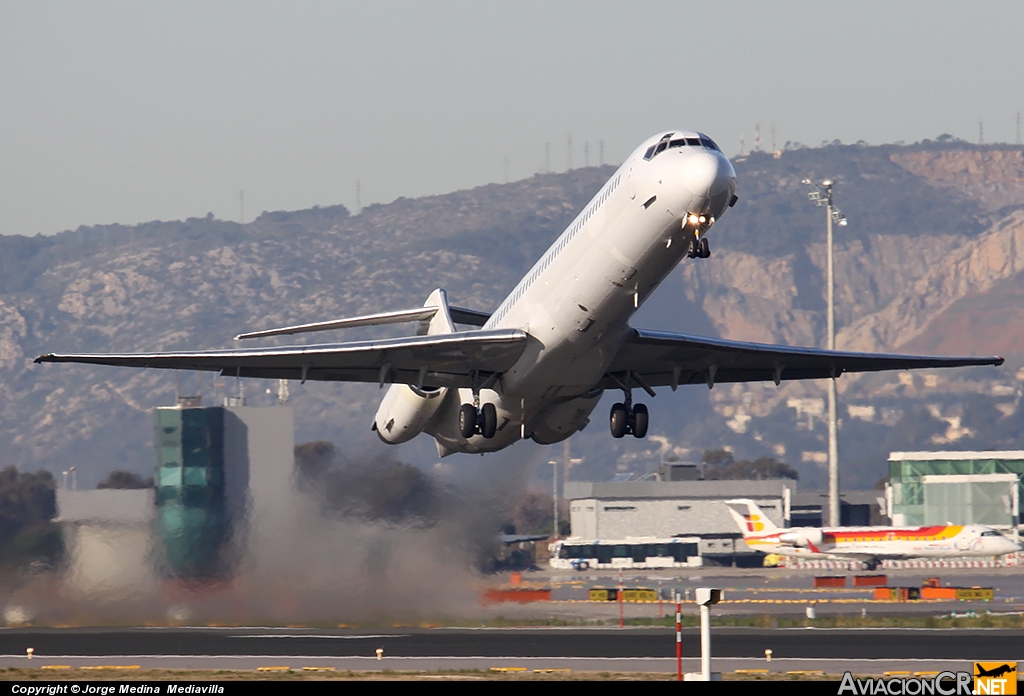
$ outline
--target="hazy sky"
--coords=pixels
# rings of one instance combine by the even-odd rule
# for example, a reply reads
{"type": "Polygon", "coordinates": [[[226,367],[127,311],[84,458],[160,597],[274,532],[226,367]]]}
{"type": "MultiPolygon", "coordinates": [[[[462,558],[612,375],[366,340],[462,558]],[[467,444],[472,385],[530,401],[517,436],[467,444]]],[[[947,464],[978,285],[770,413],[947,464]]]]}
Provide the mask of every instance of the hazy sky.
{"type": "Polygon", "coordinates": [[[342,203],[353,209],[360,179],[363,204],[447,192],[506,179],[524,178],[542,170],[549,141],[552,170],[565,170],[569,134],[574,167],[584,164],[584,143],[590,143],[590,164],[598,164],[600,140],[608,163],[619,163],[643,138],[673,126],[701,129],[735,155],[742,132],[750,149],[757,120],[767,148],[774,123],[777,142],[912,142],[946,132],[977,142],[981,118],[986,142],[1016,142],[1018,111],[1024,110],[1024,3],[1018,2],[647,2],[255,2],[60,2],[0,0],[0,234],[46,234],[90,224],[204,216],[239,219],[239,190],[244,190],[247,221],[262,211],[342,203]]]}

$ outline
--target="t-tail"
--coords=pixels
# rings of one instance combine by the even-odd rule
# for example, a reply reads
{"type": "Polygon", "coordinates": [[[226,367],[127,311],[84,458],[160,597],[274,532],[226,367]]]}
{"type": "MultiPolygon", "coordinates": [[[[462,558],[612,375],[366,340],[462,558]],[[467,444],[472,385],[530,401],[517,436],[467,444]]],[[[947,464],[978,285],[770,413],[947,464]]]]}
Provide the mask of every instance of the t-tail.
{"type": "Polygon", "coordinates": [[[752,499],[734,499],[725,501],[728,509],[745,539],[752,537],[758,537],[772,534],[779,531],[778,527],[768,518],[752,499]],[[746,506],[746,514],[737,511],[733,506],[746,506]]]}

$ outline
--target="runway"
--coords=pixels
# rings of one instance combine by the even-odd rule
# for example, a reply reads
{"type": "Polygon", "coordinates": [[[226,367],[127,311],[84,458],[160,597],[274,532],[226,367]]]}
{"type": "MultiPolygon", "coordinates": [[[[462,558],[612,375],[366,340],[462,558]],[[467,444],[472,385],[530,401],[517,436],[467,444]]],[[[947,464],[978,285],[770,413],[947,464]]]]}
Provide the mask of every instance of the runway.
{"type": "MultiPolygon", "coordinates": [[[[297,669],[308,666],[328,666],[344,670],[399,670],[480,669],[511,667],[591,671],[675,672],[674,630],[661,628],[392,629],[381,631],[255,628],[151,628],[37,629],[0,629],[0,667],[39,667],[47,664],[90,665],[138,665],[144,668],[255,669],[261,666],[284,665],[297,669]],[[34,648],[34,660],[25,658],[28,647],[34,648]]],[[[765,629],[717,627],[712,632],[716,671],[759,668],[780,671],[819,669],[835,675],[849,670],[864,675],[894,670],[921,671],[970,669],[972,660],[1024,661],[1024,630],[946,629],[765,629]],[[766,662],[765,649],[772,649],[773,661],[766,662]]],[[[699,633],[689,628],[683,635],[684,670],[698,670],[699,633]]]]}

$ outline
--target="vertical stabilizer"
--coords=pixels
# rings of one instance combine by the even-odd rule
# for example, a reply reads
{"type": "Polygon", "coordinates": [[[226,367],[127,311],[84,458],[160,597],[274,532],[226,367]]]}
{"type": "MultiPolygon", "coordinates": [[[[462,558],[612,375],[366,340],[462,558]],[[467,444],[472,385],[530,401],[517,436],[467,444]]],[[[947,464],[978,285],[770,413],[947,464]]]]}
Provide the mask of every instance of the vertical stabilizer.
{"type": "Polygon", "coordinates": [[[446,290],[442,288],[437,288],[430,294],[425,302],[423,307],[438,307],[438,311],[429,319],[421,322],[417,334],[422,335],[432,335],[449,334],[455,332],[455,326],[450,313],[448,299],[446,290]]]}
{"type": "Polygon", "coordinates": [[[777,532],[778,528],[762,511],[752,499],[733,499],[725,502],[731,514],[744,537],[760,536],[777,532]],[[733,506],[744,506],[747,510],[746,514],[737,511],[733,506]]]}

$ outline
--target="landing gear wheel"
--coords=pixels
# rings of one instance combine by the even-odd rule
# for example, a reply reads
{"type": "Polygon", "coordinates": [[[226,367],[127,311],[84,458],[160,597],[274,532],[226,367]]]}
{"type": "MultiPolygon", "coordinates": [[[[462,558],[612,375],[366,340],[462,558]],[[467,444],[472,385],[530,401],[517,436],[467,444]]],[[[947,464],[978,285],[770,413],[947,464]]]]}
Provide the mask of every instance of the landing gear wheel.
{"type": "Polygon", "coordinates": [[[496,408],[493,403],[486,403],[481,407],[480,428],[480,432],[485,439],[490,439],[494,437],[497,429],[497,421],[496,408]]]}
{"type": "Polygon", "coordinates": [[[477,411],[473,404],[462,404],[459,413],[459,430],[462,437],[467,439],[473,436],[476,432],[477,411]]]}
{"type": "Polygon", "coordinates": [[[691,238],[688,244],[687,253],[687,257],[692,259],[697,258],[699,254],[700,244],[700,240],[691,237],[691,238]]]}
{"type": "Polygon", "coordinates": [[[611,433],[614,438],[620,438],[624,437],[628,429],[628,413],[625,404],[621,403],[617,403],[612,406],[610,414],[610,425],[611,433]]]}
{"type": "Polygon", "coordinates": [[[697,250],[697,257],[702,258],[709,258],[711,254],[709,243],[705,236],[698,241],[697,250]]]}
{"type": "Polygon", "coordinates": [[[643,404],[636,404],[633,409],[633,414],[632,433],[634,437],[640,439],[645,437],[647,433],[649,422],[649,416],[647,407],[643,404]]]}

